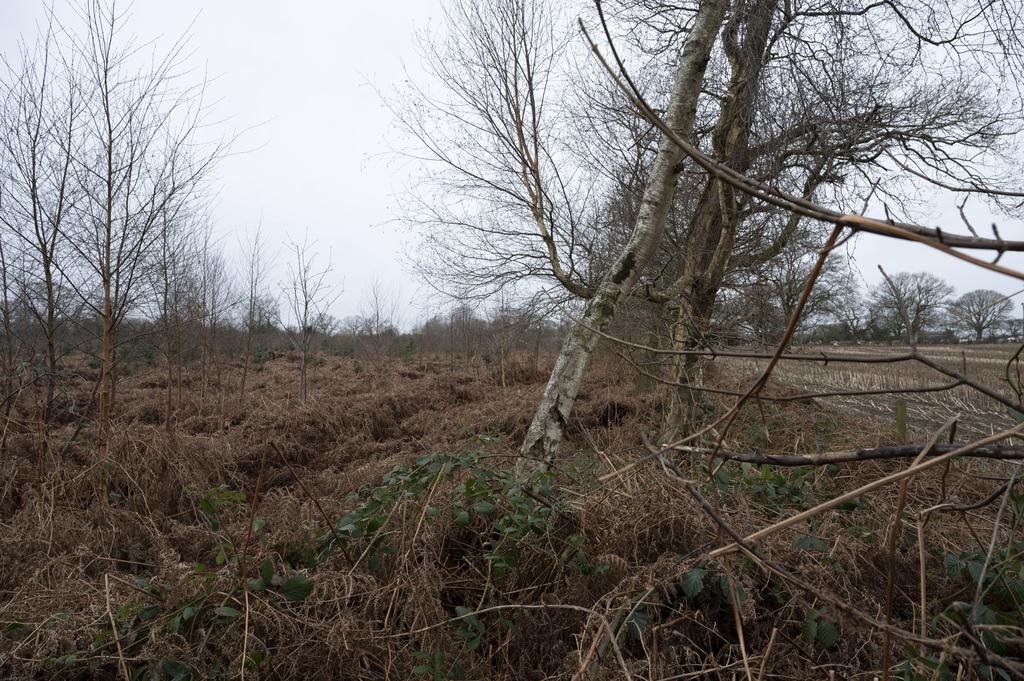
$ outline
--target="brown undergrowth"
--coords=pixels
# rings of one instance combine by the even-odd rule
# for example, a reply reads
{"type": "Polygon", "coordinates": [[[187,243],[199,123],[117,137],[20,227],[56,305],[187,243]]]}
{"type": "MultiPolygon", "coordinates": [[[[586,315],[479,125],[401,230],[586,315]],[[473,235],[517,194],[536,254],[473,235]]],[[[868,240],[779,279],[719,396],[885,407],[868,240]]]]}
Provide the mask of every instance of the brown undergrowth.
{"type": "MultiPolygon", "coordinates": [[[[296,366],[285,356],[254,371],[246,399],[237,396],[237,370],[227,366],[204,391],[197,378],[187,385],[170,428],[164,423],[166,387],[162,373],[152,369],[125,378],[118,391],[121,413],[110,461],[96,462],[89,424],[67,448],[77,420],[52,426],[42,460],[27,398],[18,407],[4,455],[0,515],[0,678],[266,679],[480,679],[745,678],[852,678],[879,668],[881,636],[739,557],[709,563],[704,554],[725,541],[698,507],[658,466],[641,467],[601,485],[596,477],[631,461],[640,454],[639,433],[657,428],[660,400],[610,365],[596,369],[585,386],[559,468],[523,481],[512,476],[512,454],[543,385],[545,372],[525,360],[501,375],[486,364],[323,358],[315,364],[311,402],[298,402],[296,366]]],[[[877,617],[885,607],[885,533],[892,519],[896,491],[889,489],[762,542],[771,558],[877,617]]],[[[747,533],[907,463],[874,462],[827,468],[776,469],[694,459],[680,464],[739,532],[747,533]]],[[[886,444],[890,434],[847,418],[820,400],[753,406],[743,413],[727,442],[731,448],[787,453],[886,444]]],[[[915,514],[944,497],[963,501],[988,494],[1005,464],[964,462],[914,480],[897,547],[894,622],[913,631],[923,630],[915,514]]],[[[925,530],[925,632],[940,635],[936,617],[967,597],[970,556],[992,532],[991,507],[968,514],[938,517],[925,530]]],[[[933,654],[896,647],[897,661],[933,654]]]]}

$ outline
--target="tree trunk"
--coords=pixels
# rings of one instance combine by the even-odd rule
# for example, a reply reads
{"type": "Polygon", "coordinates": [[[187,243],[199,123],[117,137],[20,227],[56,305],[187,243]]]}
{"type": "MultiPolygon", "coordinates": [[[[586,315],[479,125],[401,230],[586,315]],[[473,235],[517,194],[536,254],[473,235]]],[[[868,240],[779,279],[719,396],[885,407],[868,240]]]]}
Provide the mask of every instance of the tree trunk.
{"type": "Polygon", "coordinates": [[[173,383],[174,373],[172,355],[172,328],[170,310],[170,287],[168,270],[166,266],[163,272],[162,301],[162,315],[164,334],[164,356],[166,364],[165,409],[165,431],[171,433],[173,429],[172,424],[173,406],[173,383]]]}
{"type": "MultiPolygon", "coordinates": [[[[102,314],[102,343],[99,391],[98,456],[101,466],[106,466],[109,453],[110,424],[113,395],[112,381],[113,357],[113,325],[114,321],[112,291],[113,267],[112,255],[114,196],[114,171],[113,132],[110,109],[108,105],[103,111],[106,122],[105,153],[105,167],[106,177],[102,251],[100,256],[103,299],[102,314]]],[[[101,503],[107,503],[107,490],[105,473],[101,470],[101,480],[100,499],[101,503]]]]}
{"type": "MultiPolygon", "coordinates": [[[[2,238],[0,240],[0,295],[0,303],[2,303],[3,344],[2,365],[0,369],[3,373],[3,389],[5,397],[14,393],[14,363],[15,358],[14,335],[11,320],[12,316],[9,295],[7,260],[2,238]]],[[[0,439],[0,455],[7,455],[8,436],[10,429],[11,416],[15,400],[6,398],[4,410],[4,422],[0,439]]]]}
{"type": "Polygon", "coordinates": [[[55,305],[55,295],[51,262],[48,257],[43,257],[43,268],[47,299],[46,300],[46,357],[48,374],[47,379],[44,412],[42,421],[45,426],[50,420],[56,385],[57,375],[57,356],[55,340],[57,327],[55,305]]]}
{"type": "Polygon", "coordinates": [[[101,368],[99,404],[98,448],[100,461],[106,463],[109,445],[111,412],[113,396],[112,371],[113,355],[113,341],[111,328],[113,320],[110,279],[108,275],[103,277],[103,298],[101,368]]]}
{"type": "Polygon", "coordinates": [[[301,400],[304,405],[306,403],[308,394],[307,385],[307,350],[304,346],[300,352],[300,386],[301,400]]]}
{"type": "Polygon", "coordinates": [[[112,321],[110,343],[111,343],[110,358],[110,370],[109,374],[110,392],[109,407],[112,415],[116,406],[117,390],[119,381],[118,364],[118,355],[117,330],[112,321]]]}
{"type": "MultiPolygon", "coordinates": [[[[687,233],[677,278],[666,297],[678,305],[672,340],[673,350],[690,350],[708,346],[714,303],[729,263],[740,222],[737,189],[712,178],[706,186],[687,233]]],[[[766,59],[765,51],[774,13],[780,0],[759,0],[746,14],[734,13],[723,33],[724,50],[731,66],[730,84],[712,136],[712,146],[716,157],[740,172],[745,172],[750,164],[748,141],[753,118],[751,113],[759,90],[761,73],[766,59]],[[745,22],[742,41],[738,37],[741,20],[745,22]]],[[[673,389],[662,438],[667,442],[686,432],[696,423],[707,400],[705,392],[689,387],[678,386],[673,389]]],[[[702,383],[705,360],[695,355],[675,354],[670,370],[669,381],[698,386],[702,383]]]]}
{"type": "Polygon", "coordinates": [[[176,361],[175,365],[176,381],[176,390],[175,409],[180,411],[183,400],[183,369],[185,362],[181,329],[182,325],[182,320],[176,308],[174,319],[174,332],[176,361]]]}
{"type": "Polygon", "coordinates": [[[242,372],[239,390],[239,401],[244,408],[245,400],[245,396],[247,380],[252,354],[252,338],[251,321],[246,332],[246,336],[242,372]]]}
{"type": "Polygon", "coordinates": [[[209,370],[209,347],[208,338],[209,330],[204,328],[202,336],[201,347],[201,397],[204,406],[207,393],[209,370]]]}
{"type": "MultiPolygon", "coordinates": [[[[672,349],[677,351],[698,349],[707,346],[714,297],[708,305],[706,296],[703,301],[680,301],[672,331],[672,349]]],[[[695,425],[703,411],[709,406],[706,392],[682,386],[669,386],[670,400],[662,435],[662,441],[669,442],[695,425]]],[[[698,355],[673,354],[669,369],[669,381],[698,387],[704,383],[705,359],[698,355]]]]}
{"type": "Polygon", "coordinates": [[[174,363],[172,359],[171,336],[168,329],[165,341],[165,354],[167,366],[165,394],[165,429],[169,433],[173,432],[173,396],[174,374],[174,363]]]}
{"type": "MultiPolygon", "coordinates": [[[[548,467],[554,460],[583,378],[602,331],[612,319],[619,305],[629,294],[639,275],[655,253],[663,234],[681,166],[683,152],[670,140],[663,136],[646,186],[630,240],[602,279],[588,304],[581,324],[575,325],[565,339],[520,452],[519,472],[525,472],[528,468],[548,467]]],[[[665,121],[676,133],[685,138],[691,138],[696,109],[708,61],[728,4],[727,0],[706,0],[701,5],[681,53],[665,121]]]]}

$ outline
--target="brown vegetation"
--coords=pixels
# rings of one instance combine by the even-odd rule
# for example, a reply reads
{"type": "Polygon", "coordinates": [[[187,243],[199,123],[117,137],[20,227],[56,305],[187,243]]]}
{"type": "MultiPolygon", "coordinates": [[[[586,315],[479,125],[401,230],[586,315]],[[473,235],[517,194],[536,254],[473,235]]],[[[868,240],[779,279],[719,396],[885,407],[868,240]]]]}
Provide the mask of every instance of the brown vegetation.
{"type": "MultiPolygon", "coordinates": [[[[876,669],[880,635],[738,559],[707,562],[705,550],[720,542],[712,526],[672,479],[655,468],[635,470],[598,485],[595,477],[636,459],[635,435],[660,408],[658,394],[640,389],[610,361],[589,375],[561,464],[546,484],[560,491],[549,498],[535,497],[507,475],[545,374],[525,362],[501,378],[483,363],[451,368],[447,362],[319,358],[310,365],[314,399],[301,403],[294,355],[272,360],[250,375],[252,393],[244,408],[228,398],[242,368],[222,373],[226,393],[189,391],[173,432],[162,428],[164,371],[147,369],[122,380],[124,411],[114,423],[110,466],[99,468],[91,455],[95,433],[90,422],[61,459],[35,460],[31,397],[21,396],[10,429],[0,504],[0,668],[11,678],[311,678],[408,679],[414,670],[433,678],[625,678],[677,678],[691,670],[730,679],[748,664],[768,678],[852,677],[860,669],[876,669]],[[375,497],[382,501],[372,543],[343,534],[344,526],[375,497]],[[523,516],[536,526],[521,533],[508,529],[523,516]],[[733,612],[729,580],[744,594],[733,612]],[[467,499],[470,477],[487,489],[467,499]],[[96,496],[102,479],[108,498],[96,496]]],[[[894,488],[865,497],[845,511],[770,537],[760,549],[813,583],[875,614],[885,601],[883,539],[892,515],[894,488]]],[[[884,461],[784,472],[730,462],[704,487],[741,535],[903,465],[884,461]]],[[[816,400],[771,404],[741,419],[726,444],[783,454],[892,443],[891,430],[816,400]]],[[[962,596],[963,578],[943,572],[943,560],[991,533],[991,506],[930,532],[925,547],[928,616],[936,615],[962,596]]],[[[943,497],[967,501],[990,494],[1005,463],[972,461],[914,479],[907,518],[943,497]]],[[[917,545],[908,535],[898,546],[894,623],[916,632],[921,622],[917,545]]],[[[50,432],[53,444],[66,442],[78,425],[71,420],[50,432]]],[[[679,463],[699,480],[707,477],[704,456],[679,463]]],[[[738,388],[745,381],[725,377],[717,385],[738,388]]]]}

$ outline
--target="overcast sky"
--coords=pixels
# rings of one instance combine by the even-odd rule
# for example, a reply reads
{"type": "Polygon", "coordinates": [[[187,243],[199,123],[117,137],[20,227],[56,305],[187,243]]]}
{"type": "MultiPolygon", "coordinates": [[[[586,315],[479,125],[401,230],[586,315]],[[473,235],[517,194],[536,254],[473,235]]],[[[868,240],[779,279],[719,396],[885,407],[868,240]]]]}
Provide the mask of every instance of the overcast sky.
{"type": "MultiPolygon", "coordinates": [[[[243,0],[135,0],[130,27],[143,40],[178,37],[191,26],[192,63],[209,71],[211,98],[217,100],[215,118],[225,119],[223,131],[246,130],[235,149],[243,152],[221,162],[214,222],[229,252],[238,252],[237,242],[262,219],[267,240],[277,247],[288,235],[300,240],[306,230],[325,255],[330,252],[338,285],[345,289],[335,306],[336,316],[355,314],[374,275],[388,287],[401,293],[407,318],[418,314],[408,303],[418,293],[415,279],[403,271],[401,230],[393,223],[392,196],[405,184],[407,172],[385,153],[391,119],[374,89],[391,90],[404,79],[403,62],[415,60],[412,37],[437,15],[439,4],[428,0],[389,0],[385,2],[243,0]]],[[[44,14],[45,0],[0,0],[0,51],[11,54],[21,34],[31,41],[44,14]]],[[[56,0],[58,15],[68,14],[63,0],[56,0]]]]}
{"type": "MultiPolygon", "coordinates": [[[[249,129],[236,146],[240,152],[221,163],[214,222],[230,253],[236,253],[238,241],[262,219],[267,239],[276,247],[289,235],[300,240],[305,230],[333,260],[336,283],[345,287],[333,310],[338,317],[357,313],[372,279],[376,276],[391,290],[400,292],[405,325],[420,317],[425,289],[403,267],[403,232],[395,219],[394,196],[408,181],[408,170],[387,152],[394,138],[391,118],[376,91],[393,92],[405,78],[404,66],[416,73],[415,33],[438,23],[440,0],[393,0],[370,2],[323,0],[173,0],[136,0],[130,28],[142,39],[175,38],[191,27],[192,62],[210,73],[212,97],[217,100],[216,117],[224,120],[224,132],[249,129]]],[[[878,282],[878,262],[890,272],[928,270],[949,280],[959,292],[986,286],[1008,293],[1017,290],[1014,280],[977,270],[923,247],[864,235],[850,248],[868,283],[878,282]]],[[[11,55],[21,35],[31,40],[44,14],[45,0],[0,0],[0,51],[11,55]]],[[[922,190],[920,220],[963,232],[953,199],[922,190]]],[[[1023,225],[999,218],[1002,237],[1024,239],[1023,225]]],[[[968,205],[968,214],[977,226],[993,222],[983,205],[968,205]]],[[[1007,256],[1003,262],[1024,266],[1024,256],[1007,256]]],[[[68,12],[61,0],[56,0],[58,15],[68,12]]]]}

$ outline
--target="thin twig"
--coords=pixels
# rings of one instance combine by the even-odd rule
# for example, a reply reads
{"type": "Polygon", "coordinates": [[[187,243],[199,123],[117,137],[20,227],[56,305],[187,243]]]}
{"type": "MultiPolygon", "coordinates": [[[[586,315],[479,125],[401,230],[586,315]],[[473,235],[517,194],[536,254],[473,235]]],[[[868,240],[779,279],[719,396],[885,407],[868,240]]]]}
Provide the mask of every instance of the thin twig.
{"type": "MultiPolygon", "coordinates": [[[[909,478],[904,478],[900,483],[897,503],[887,537],[887,556],[888,560],[886,584],[885,620],[887,624],[892,624],[892,605],[895,581],[895,562],[896,544],[909,486],[909,478]]],[[[919,464],[929,451],[935,445],[942,433],[953,426],[958,420],[957,414],[946,421],[940,428],[936,430],[911,464],[910,469],[919,464]]],[[[883,654],[882,675],[883,681],[888,681],[890,673],[891,653],[891,637],[887,631],[883,636],[883,654]]]]}
{"type": "Polygon", "coordinates": [[[282,461],[302,490],[315,506],[335,540],[350,566],[354,566],[354,561],[345,544],[337,533],[332,522],[317,498],[313,496],[301,478],[288,461],[274,440],[268,442],[277,455],[278,459],[282,461]]]}
{"type": "MultiPolygon", "coordinates": [[[[907,445],[878,447],[847,451],[825,452],[814,454],[769,454],[757,452],[740,452],[720,450],[713,454],[719,459],[757,464],[789,467],[812,466],[822,466],[835,464],[916,457],[922,450],[922,445],[909,444],[907,445]]],[[[991,445],[978,448],[962,454],[966,458],[1005,460],[1024,460],[1024,447],[1017,445],[991,445]]],[[[941,456],[966,446],[962,444],[952,445],[936,444],[925,450],[925,457],[941,456]]],[[[679,446],[672,450],[684,454],[706,454],[714,451],[707,447],[679,446]]]]}
{"type": "Polygon", "coordinates": [[[131,681],[131,676],[128,670],[124,655],[116,622],[113,613],[111,605],[110,597],[109,576],[105,574],[104,577],[106,610],[111,627],[113,637],[118,655],[119,667],[126,681],[131,681]]]}

